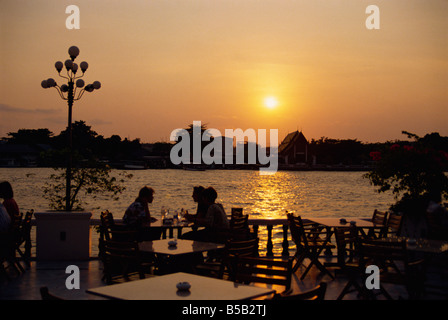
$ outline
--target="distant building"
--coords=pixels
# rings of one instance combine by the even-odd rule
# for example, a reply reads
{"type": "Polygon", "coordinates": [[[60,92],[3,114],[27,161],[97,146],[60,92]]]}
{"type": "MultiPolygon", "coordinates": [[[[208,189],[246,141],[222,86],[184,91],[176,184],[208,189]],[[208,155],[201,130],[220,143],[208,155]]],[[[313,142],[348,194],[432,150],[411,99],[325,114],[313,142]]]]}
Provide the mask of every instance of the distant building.
{"type": "Polygon", "coordinates": [[[309,159],[308,148],[309,144],[302,132],[296,131],[295,132],[289,133],[284,139],[279,146],[278,150],[279,164],[290,165],[303,164],[307,164],[309,159]]]}

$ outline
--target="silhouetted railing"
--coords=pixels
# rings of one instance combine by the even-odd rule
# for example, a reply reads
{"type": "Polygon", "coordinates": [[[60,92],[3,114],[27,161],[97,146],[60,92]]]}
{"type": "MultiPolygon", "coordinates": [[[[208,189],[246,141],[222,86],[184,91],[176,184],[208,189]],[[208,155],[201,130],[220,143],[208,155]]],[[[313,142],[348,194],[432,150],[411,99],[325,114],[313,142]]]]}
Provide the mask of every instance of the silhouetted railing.
{"type": "MultiPolygon", "coordinates": [[[[248,222],[255,234],[260,238],[259,251],[265,252],[266,256],[274,256],[274,252],[279,250],[274,250],[277,243],[279,244],[279,239],[281,242],[281,256],[290,256],[289,247],[289,228],[287,219],[249,219],[248,222]],[[281,233],[281,237],[272,233],[276,230],[281,233]],[[267,228],[265,232],[263,232],[263,228],[267,228]]],[[[170,238],[174,237],[174,232],[173,228],[165,230],[162,236],[170,238]]],[[[91,219],[90,223],[92,227],[100,226],[100,219],[91,219]]],[[[97,242],[94,240],[100,236],[94,231],[91,232],[93,246],[97,242]]],[[[26,248],[31,248],[32,236],[26,244],[26,248]]],[[[177,228],[177,236],[179,237],[182,233],[182,228],[177,228]]],[[[33,218],[32,225],[35,228],[35,221],[33,218]]],[[[28,252],[32,252],[29,249],[28,252]]]]}

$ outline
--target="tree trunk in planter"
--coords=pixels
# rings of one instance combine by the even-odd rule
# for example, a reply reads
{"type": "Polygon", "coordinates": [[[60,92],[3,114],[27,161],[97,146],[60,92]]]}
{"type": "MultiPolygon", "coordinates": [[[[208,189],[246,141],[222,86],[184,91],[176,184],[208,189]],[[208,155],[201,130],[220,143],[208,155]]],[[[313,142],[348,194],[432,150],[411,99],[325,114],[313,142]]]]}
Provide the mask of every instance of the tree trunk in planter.
{"type": "Polygon", "coordinates": [[[35,213],[36,223],[36,255],[38,261],[48,261],[89,260],[91,251],[91,238],[90,219],[92,215],[90,212],[79,212],[48,211],[35,213]]]}

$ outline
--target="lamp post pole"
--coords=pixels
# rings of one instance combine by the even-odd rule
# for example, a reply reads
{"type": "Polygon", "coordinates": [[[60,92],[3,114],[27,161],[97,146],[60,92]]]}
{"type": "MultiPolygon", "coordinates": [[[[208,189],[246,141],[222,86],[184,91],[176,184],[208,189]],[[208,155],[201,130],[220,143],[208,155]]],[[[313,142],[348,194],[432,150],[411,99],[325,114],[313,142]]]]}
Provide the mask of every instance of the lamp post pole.
{"type": "Polygon", "coordinates": [[[74,101],[80,100],[85,91],[90,92],[96,89],[97,90],[101,88],[101,84],[98,80],[85,86],[84,81],[79,78],[83,77],[88,67],[88,63],[84,61],[79,64],[83,75],[77,76],[76,75],[78,71],[78,66],[74,61],[79,54],[79,49],[75,46],[71,46],[68,51],[70,58],[66,60],[64,64],[59,60],[55,63],[55,67],[60,77],[68,80],[67,84],[64,84],[59,87],[54,79],[50,78],[41,82],[41,86],[46,89],[47,88],[55,87],[62,99],[68,101],[68,123],[67,127],[68,145],[69,150],[67,159],[66,178],[66,199],[65,211],[72,211],[71,196],[72,160],[72,153],[73,149],[72,140],[72,110],[74,101]],[[60,74],[65,64],[67,76],[60,74]],[[80,91],[76,92],[78,88],[80,91]]]}
{"type": "Polygon", "coordinates": [[[68,120],[67,131],[69,151],[68,156],[66,175],[66,211],[70,211],[71,207],[70,205],[71,191],[71,180],[72,158],[73,147],[72,136],[72,109],[74,101],[73,90],[74,92],[74,86],[73,81],[74,80],[70,79],[68,85],[69,89],[68,90],[68,120]]]}

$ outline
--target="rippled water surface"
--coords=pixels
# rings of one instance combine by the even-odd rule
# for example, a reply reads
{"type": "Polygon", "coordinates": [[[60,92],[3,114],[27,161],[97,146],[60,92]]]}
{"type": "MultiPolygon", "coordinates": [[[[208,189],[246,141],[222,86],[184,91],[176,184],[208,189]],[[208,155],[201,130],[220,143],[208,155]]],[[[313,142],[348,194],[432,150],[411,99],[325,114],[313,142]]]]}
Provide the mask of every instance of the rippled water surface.
{"type": "MultiPolygon", "coordinates": [[[[94,218],[98,218],[101,211],[107,209],[120,218],[129,204],[134,200],[140,188],[146,185],[155,189],[154,203],[149,206],[154,217],[159,215],[161,206],[165,206],[173,210],[183,208],[195,211],[196,206],[191,197],[193,185],[214,186],[218,193],[217,201],[222,203],[228,214],[231,207],[241,207],[254,218],[283,218],[285,210],[292,211],[303,216],[338,217],[342,216],[346,217],[357,216],[368,217],[372,215],[374,209],[387,209],[393,201],[391,196],[384,194],[378,194],[368,180],[363,178],[363,172],[345,172],[303,171],[297,172],[285,171],[269,176],[261,176],[258,171],[238,170],[216,170],[198,171],[176,170],[140,170],[136,171],[127,171],[134,176],[125,182],[126,189],[118,201],[103,198],[94,200],[89,199],[85,209],[92,211],[94,218]]],[[[22,211],[32,208],[36,211],[48,209],[48,203],[43,197],[42,187],[54,170],[50,168],[0,168],[0,180],[9,180],[14,189],[16,199],[22,211]]],[[[112,174],[122,173],[122,171],[116,170],[112,174]]]]}

